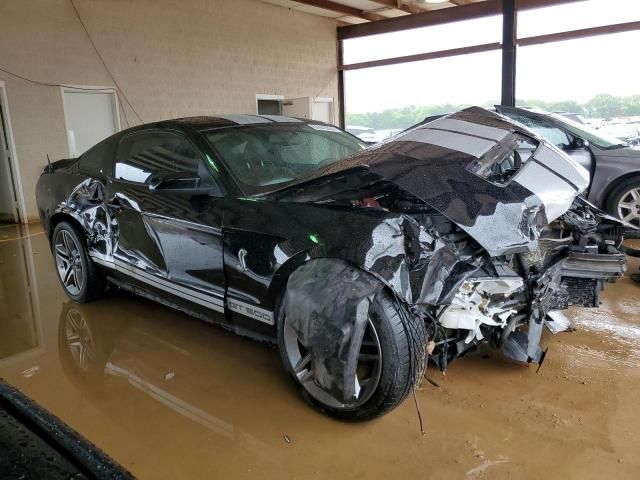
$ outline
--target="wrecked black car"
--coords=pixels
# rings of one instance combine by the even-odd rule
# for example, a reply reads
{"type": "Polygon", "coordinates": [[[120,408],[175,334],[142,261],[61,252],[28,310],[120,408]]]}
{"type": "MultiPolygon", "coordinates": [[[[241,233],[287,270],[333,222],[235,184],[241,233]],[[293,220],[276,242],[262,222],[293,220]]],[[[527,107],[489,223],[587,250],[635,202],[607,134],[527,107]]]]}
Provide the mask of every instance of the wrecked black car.
{"type": "Polygon", "coordinates": [[[391,411],[419,384],[429,358],[444,372],[449,363],[487,341],[516,361],[541,363],[545,355],[540,343],[544,326],[555,333],[571,327],[561,311],[572,305],[596,307],[604,284],[623,275],[626,263],[620,250],[624,225],[577,196],[588,186],[588,172],[543,139],[497,114],[473,107],[418,127],[366,150],[356,138],[330,125],[285,117],[243,115],[181,119],[140,126],[118,133],[76,159],[63,160],[46,167],[36,189],[42,223],[50,239],[60,283],[72,300],[85,301],[98,297],[108,285],[126,289],[253,338],[277,342],[286,369],[308,401],[323,412],[345,419],[368,419],[391,411]]]}

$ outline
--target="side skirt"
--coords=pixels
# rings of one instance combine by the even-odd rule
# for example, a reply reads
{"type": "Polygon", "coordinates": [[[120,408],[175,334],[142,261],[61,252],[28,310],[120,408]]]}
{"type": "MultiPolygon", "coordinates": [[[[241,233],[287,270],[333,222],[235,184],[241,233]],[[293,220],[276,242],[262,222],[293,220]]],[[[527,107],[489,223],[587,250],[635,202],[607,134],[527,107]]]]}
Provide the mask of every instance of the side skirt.
{"type": "Polygon", "coordinates": [[[263,343],[276,344],[276,338],[273,336],[262,334],[248,328],[245,328],[218,320],[214,317],[206,315],[184,306],[159,295],[155,294],[151,291],[124,281],[113,276],[109,275],[106,279],[114,285],[119,288],[130,292],[147,299],[171,308],[203,321],[220,327],[237,335],[249,338],[263,343]]]}

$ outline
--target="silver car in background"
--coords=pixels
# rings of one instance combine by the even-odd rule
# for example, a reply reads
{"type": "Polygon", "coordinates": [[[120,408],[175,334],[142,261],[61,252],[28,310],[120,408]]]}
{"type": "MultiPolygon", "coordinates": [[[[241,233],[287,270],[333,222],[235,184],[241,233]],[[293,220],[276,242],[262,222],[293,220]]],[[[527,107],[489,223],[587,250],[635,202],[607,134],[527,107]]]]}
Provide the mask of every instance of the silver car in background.
{"type": "Polygon", "coordinates": [[[588,125],[581,124],[559,114],[538,112],[522,108],[497,106],[495,110],[534,131],[567,154],[590,172],[590,183],[583,196],[590,202],[640,229],[640,149],[632,148],[625,142],[592,129],[588,125]]]}

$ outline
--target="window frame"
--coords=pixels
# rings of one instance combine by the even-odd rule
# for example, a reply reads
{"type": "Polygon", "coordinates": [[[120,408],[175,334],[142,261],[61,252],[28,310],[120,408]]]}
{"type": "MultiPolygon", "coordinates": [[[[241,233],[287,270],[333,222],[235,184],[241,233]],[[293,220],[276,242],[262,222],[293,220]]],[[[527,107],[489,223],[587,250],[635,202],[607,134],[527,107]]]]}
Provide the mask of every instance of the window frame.
{"type": "Polygon", "coordinates": [[[199,155],[198,164],[204,166],[204,171],[208,173],[208,178],[204,178],[199,173],[199,168],[195,171],[202,180],[209,181],[221,188],[222,186],[220,182],[210,171],[205,162],[205,155],[202,151],[186,133],[177,129],[167,128],[147,128],[122,134],[118,140],[117,144],[113,153],[113,157],[111,173],[111,177],[114,181],[146,187],[148,188],[150,184],[147,181],[141,182],[116,177],[116,165],[118,162],[118,155],[122,142],[126,139],[140,135],[159,134],[166,134],[177,137],[188,142],[191,146],[199,155]]]}
{"type": "Polygon", "coordinates": [[[116,134],[101,141],[82,154],[77,158],[76,169],[81,174],[107,178],[112,177],[112,173],[115,167],[115,155],[119,140],[115,138],[118,134],[116,134]],[[82,163],[83,159],[97,149],[105,146],[106,152],[105,150],[106,158],[104,161],[104,172],[96,171],[92,171],[87,168],[83,168],[82,163]]]}

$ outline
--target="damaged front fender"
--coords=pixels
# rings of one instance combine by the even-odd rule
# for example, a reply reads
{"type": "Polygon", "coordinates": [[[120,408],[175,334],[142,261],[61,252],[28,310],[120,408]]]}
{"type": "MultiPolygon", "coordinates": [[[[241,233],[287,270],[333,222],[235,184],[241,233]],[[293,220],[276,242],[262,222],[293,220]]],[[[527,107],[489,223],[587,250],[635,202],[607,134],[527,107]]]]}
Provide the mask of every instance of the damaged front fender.
{"type": "Polygon", "coordinates": [[[333,259],[316,259],[308,262],[294,271],[290,277],[283,304],[285,320],[294,331],[297,339],[305,348],[309,356],[315,384],[343,404],[348,404],[356,400],[360,392],[356,371],[359,353],[373,300],[383,287],[383,284],[371,275],[345,262],[333,259]]]}

